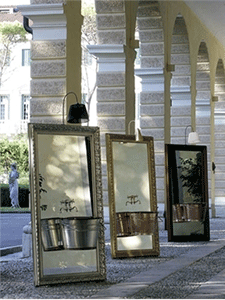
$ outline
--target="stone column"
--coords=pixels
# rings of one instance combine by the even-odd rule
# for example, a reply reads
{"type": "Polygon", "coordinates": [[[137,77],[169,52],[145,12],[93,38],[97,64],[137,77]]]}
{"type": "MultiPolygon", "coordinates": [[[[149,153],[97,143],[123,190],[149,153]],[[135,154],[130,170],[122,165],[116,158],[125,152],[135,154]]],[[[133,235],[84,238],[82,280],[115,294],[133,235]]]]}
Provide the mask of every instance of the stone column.
{"type": "Polygon", "coordinates": [[[105,133],[114,133],[125,134],[127,130],[127,124],[129,119],[136,118],[131,114],[127,113],[130,102],[129,93],[129,88],[134,94],[134,82],[129,77],[129,73],[127,69],[134,60],[134,50],[133,50],[123,45],[89,45],[88,48],[91,54],[97,57],[99,67],[97,77],[97,107],[98,125],[101,130],[102,170],[103,178],[103,187],[104,205],[108,206],[107,181],[106,156],[105,133]]]}
{"type": "Polygon", "coordinates": [[[104,205],[107,206],[108,202],[106,160],[105,133],[119,133],[124,134],[128,132],[128,125],[130,121],[135,119],[135,102],[134,79],[134,65],[135,53],[134,48],[136,47],[134,39],[135,17],[135,13],[136,1],[131,1],[117,0],[113,1],[105,0],[95,0],[97,17],[97,27],[98,45],[88,46],[90,53],[97,57],[98,61],[97,86],[97,111],[98,125],[101,130],[102,162],[103,168],[102,172],[103,176],[103,187],[104,205]]]}
{"type": "MultiPolygon", "coordinates": [[[[23,15],[32,20],[33,38],[31,45],[31,57],[32,61],[31,66],[31,122],[54,123],[62,123],[62,100],[64,95],[70,91],[74,91],[80,100],[81,96],[81,27],[82,23],[81,10],[81,1],[68,1],[65,3],[59,3],[63,1],[51,1],[50,4],[44,4],[50,1],[40,0],[33,0],[32,5],[19,7],[23,15]]],[[[76,101],[75,96],[71,95],[66,100],[67,112],[69,106],[76,101]]]]}
{"type": "Polygon", "coordinates": [[[148,136],[153,136],[154,138],[155,162],[156,166],[157,190],[157,199],[159,203],[163,203],[164,199],[164,133],[164,74],[163,69],[153,68],[144,68],[142,69],[136,69],[135,74],[141,78],[142,90],[140,97],[140,125],[142,130],[142,134],[148,136]]]}
{"type": "Polygon", "coordinates": [[[158,1],[142,1],[139,1],[138,16],[137,20],[138,22],[140,42],[141,64],[141,68],[135,70],[135,74],[141,78],[141,82],[142,90],[140,94],[140,122],[142,135],[153,136],[154,140],[156,172],[157,198],[158,203],[164,203],[164,155],[165,125],[165,114],[164,75],[164,35],[162,17],[158,1]]]}

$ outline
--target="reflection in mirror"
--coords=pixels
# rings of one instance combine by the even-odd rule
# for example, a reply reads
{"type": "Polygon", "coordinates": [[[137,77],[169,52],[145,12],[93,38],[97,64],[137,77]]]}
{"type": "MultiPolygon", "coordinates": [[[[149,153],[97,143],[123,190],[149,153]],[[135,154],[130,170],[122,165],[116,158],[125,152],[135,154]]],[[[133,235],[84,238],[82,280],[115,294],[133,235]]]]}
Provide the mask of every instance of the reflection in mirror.
{"type": "Polygon", "coordinates": [[[41,219],[61,217],[62,218],[74,216],[92,216],[92,209],[89,183],[86,146],[85,137],[79,136],[67,136],[47,134],[38,134],[38,147],[46,151],[38,151],[39,171],[39,179],[43,185],[40,190],[40,206],[44,205],[46,209],[41,209],[41,219]]]}
{"type": "Polygon", "coordinates": [[[139,256],[148,255],[159,255],[158,232],[157,209],[155,189],[155,174],[153,140],[151,137],[144,137],[144,142],[136,142],[134,136],[130,136],[106,134],[107,148],[107,158],[109,190],[110,223],[111,233],[111,249],[113,257],[139,256]]]}
{"type": "Polygon", "coordinates": [[[34,261],[35,271],[35,285],[50,283],[65,282],[70,281],[101,280],[105,279],[105,267],[104,238],[103,213],[102,209],[101,174],[96,174],[96,168],[100,169],[100,145],[98,128],[62,125],[29,124],[30,160],[33,210],[32,208],[34,229],[33,242],[34,256],[38,259],[34,261]]]}
{"type": "Polygon", "coordinates": [[[149,180],[148,167],[147,146],[146,144],[136,143],[122,143],[113,141],[112,146],[114,166],[114,174],[115,200],[115,206],[116,212],[136,211],[140,211],[140,207],[145,211],[150,211],[150,197],[149,180]]]}
{"type": "Polygon", "coordinates": [[[201,164],[202,166],[202,156],[201,152],[189,151],[175,151],[175,159],[177,175],[178,180],[177,181],[177,188],[178,194],[176,198],[174,198],[174,203],[185,203],[202,202],[203,193],[202,192],[202,169],[201,164]]]}
{"type": "Polygon", "coordinates": [[[208,202],[207,168],[206,153],[206,146],[200,146],[174,145],[168,144],[166,148],[167,192],[167,224],[169,240],[209,240],[208,202]]]}

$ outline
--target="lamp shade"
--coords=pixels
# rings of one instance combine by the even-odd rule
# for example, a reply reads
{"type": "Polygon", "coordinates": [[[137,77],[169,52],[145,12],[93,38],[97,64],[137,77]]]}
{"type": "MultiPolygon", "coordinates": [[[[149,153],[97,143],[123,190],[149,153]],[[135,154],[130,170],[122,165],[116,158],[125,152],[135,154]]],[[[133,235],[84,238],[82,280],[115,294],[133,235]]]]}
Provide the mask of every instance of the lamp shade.
{"type": "Polygon", "coordinates": [[[188,143],[191,144],[195,144],[200,142],[200,140],[197,132],[190,132],[188,138],[188,143]]]}
{"type": "Polygon", "coordinates": [[[77,103],[72,105],[71,104],[68,115],[67,120],[68,123],[78,123],[87,122],[89,118],[88,115],[86,108],[84,104],[77,103]]]}

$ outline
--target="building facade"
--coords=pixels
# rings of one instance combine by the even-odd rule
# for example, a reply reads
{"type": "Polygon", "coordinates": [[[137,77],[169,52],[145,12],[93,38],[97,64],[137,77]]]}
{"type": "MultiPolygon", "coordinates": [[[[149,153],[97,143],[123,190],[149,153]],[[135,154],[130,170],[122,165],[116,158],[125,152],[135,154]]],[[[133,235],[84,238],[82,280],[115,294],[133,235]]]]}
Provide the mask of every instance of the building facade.
{"type": "MultiPolygon", "coordinates": [[[[27,125],[30,117],[29,113],[30,99],[30,41],[31,35],[27,34],[28,41],[23,43],[19,43],[12,47],[12,50],[6,66],[5,66],[1,75],[0,92],[0,136],[9,136],[21,133],[27,133],[27,125]]],[[[23,23],[23,18],[20,12],[18,12],[14,7],[3,6],[5,7],[0,7],[0,22],[18,22],[23,23]]]]}
{"type": "MultiPolygon", "coordinates": [[[[129,124],[133,119],[141,129],[142,135],[149,135],[154,137],[158,203],[164,203],[165,198],[164,161],[164,143],[185,143],[185,132],[188,125],[199,133],[201,144],[207,145],[208,161],[209,190],[213,215],[215,202],[223,201],[225,194],[225,164],[223,148],[225,144],[224,124],[225,104],[225,82],[224,65],[225,53],[223,45],[201,22],[191,9],[182,1],[161,1],[95,0],[97,26],[98,44],[89,47],[90,53],[95,56],[98,62],[97,83],[97,123],[101,131],[103,188],[105,206],[108,202],[106,162],[105,133],[128,133],[129,124]],[[141,80],[141,90],[139,98],[135,94],[135,75],[141,80]],[[140,51],[140,68],[135,69],[136,48],[140,51]],[[216,171],[211,168],[213,162],[216,166],[216,171]]],[[[31,19],[33,23],[33,39],[31,45],[31,55],[32,59],[31,72],[31,122],[60,123],[62,117],[61,104],[63,96],[70,91],[75,91],[81,99],[81,28],[82,22],[80,1],[52,0],[32,0],[31,5],[19,7],[23,15],[31,19]]],[[[73,99],[67,98],[67,108],[73,103],[73,99]]]]}

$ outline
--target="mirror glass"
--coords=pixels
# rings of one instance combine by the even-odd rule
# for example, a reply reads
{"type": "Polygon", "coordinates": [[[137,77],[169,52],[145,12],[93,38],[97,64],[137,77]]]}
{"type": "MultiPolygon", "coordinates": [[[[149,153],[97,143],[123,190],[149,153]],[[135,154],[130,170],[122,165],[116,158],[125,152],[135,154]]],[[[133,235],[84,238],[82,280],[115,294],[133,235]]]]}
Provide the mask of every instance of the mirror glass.
{"type": "MultiPolygon", "coordinates": [[[[77,245],[72,241],[73,229],[78,231],[80,226],[78,223],[81,217],[92,217],[92,208],[89,181],[88,170],[87,151],[85,137],[79,136],[70,136],[38,134],[38,147],[47,151],[38,151],[39,169],[39,180],[42,185],[40,191],[41,223],[43,259],[43,275],[58,274],[63,274],[79,272],[97,271],[96,256],[96,249],[84,251],[79,250],[77,245]],[[58,243],[51,245],[45,244],[47,235],[57,233],[57,227],[62,229],[62,238],[66,241],[60,241],[58,238],[58,243]],[[64,244],[67,240],[68,245],[64,245],[62,250],[59,243],[64,244]],[[65,255],[64,251],[66,251],[67,261],[64,260],[65,255]],[[73,217],[80,218],[75,221],[73,217]],[[50,250],[58,250],[53,252],[50,250]]],[[[83,231],[81,231],[81,239],[83,231]]]]}
{"type": "Polygon", "coordinates": [[[152,137],[141,142],[136,142],[133,136],[116,135],[106,134],[107,144],[108,169],[109,191],[110,218],[111,236],[111,248],[113,257],[148,255],[151,253],[154,255],[159,255],[158,238],[158,233],[157,210],[155,190],[155,178],[153,144],[152,137]]]}
{"type": "Polygon", "coordinates": [[[170,145],[169,145],[166,145],[166,151],[167,181],[169,184],[167,188],[168,191],[167,196],[167,208],[168,212],[167,216],[170,223],[168,226],[169,234],[169,239],[174,239],[182,237],[188,240],[208,239],[208,218],[207,173],[206,150],[205,146],[170,145]]]}
{"type": "Polygon", "coordinates": [[[99,147],[99,138],[97,143],[93,143],[97,140],[96,132],[96,128],[87,128],[79,133],[79,127],[60,125],[45,125],[31,124],[29,133],[30,137],[30,149],[34,156],[31,155],[31,177],[34,181],[32,197],[33,207],[32,212],[34,216],[33,221],[36,238],[34,241],[34,246],[35,256],[41,255],[37,258],[37,274],[35,274],[36,286],[46,282],[51,282],[65,281],[62,276],[73,276],[72,281],[80,280],[80,277],[75,277],[83,274],[81,280],[90,279],[101,279],[104,277],[98,273],[101,268],[99,264],[99,255],[103,250],[102,246],[99,248],[99,241],[104,238],[104,234],[102,203],[102,197],[96,200],[96,188],[99,192],[99,185],[92,184],[102,179],[94,177],[96,167],[101,162],[94,156],[99,152],[95,151],[96,145],[99,147]]]}

